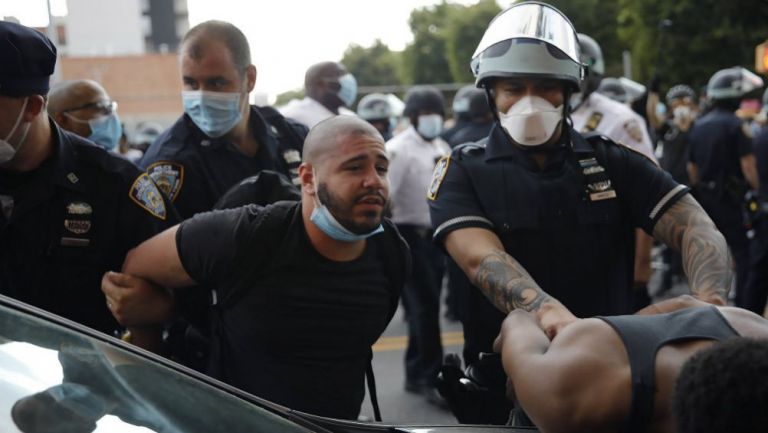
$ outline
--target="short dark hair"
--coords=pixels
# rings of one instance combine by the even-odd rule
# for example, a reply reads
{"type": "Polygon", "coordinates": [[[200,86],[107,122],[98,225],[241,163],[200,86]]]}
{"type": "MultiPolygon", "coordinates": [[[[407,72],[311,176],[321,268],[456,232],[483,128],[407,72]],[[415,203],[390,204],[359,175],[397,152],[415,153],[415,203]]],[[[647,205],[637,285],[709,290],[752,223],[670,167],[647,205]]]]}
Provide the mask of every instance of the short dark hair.
{"type": "Polygon", "coordinates": [[[201,50],[201,46],[198,42],[200,37],[205,36],[210,36],[222,42],[229,50],[232,56],[233,62],[240,72],[244,72],[251,64],[250,48],[247,39],[240,29],[228,22],[216,20],[210,20],[199,24],[190,29],[185,35],[182,41],[182,50],[188,49],[191,57],[195,60],[202,55],[201,50]],[[187,43],[191,44],[187,48],[187,43]]]}
{"type": "Polygon", "coordinates": [[[697,353],[684,364],[677,380],[673,400],[673,409],[678,433],[716,433],[737,432],[741,433],[764,432],[768,430],[768,352],[768,340],[758,340],[743,338],[735,338],[712,346],[697,353]]]}

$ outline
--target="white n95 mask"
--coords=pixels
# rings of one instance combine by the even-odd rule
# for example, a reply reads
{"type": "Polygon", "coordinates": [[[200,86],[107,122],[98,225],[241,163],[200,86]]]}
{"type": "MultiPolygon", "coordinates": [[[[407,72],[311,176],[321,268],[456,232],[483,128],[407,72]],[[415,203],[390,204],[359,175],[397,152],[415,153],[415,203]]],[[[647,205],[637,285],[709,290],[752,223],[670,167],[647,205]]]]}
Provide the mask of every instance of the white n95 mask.
{"type": "Polygon", "coordinates": [[[498,112],[501,125],[515,142],[525,146],[537,146],[543,144],[549,140],[563,117],[562,113],[563,105],[556,107],[545,99],[537,96],[525,96],[517,102],[505,113],[498,112]]]}

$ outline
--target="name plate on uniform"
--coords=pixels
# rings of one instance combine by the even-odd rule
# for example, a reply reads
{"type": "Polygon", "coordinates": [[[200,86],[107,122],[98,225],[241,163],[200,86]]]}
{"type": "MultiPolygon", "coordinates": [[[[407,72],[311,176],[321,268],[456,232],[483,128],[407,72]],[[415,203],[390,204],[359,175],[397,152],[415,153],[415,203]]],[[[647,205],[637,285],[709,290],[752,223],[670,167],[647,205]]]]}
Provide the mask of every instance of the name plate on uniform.
{"type": "Polygon", "coordinates": [[[616,194],[615,190],[608,190],[610,191],[606,191],[594,193],[590,193],[590,200],[593,201],[599,201],[603,200],[616,198],[616,194]]]}

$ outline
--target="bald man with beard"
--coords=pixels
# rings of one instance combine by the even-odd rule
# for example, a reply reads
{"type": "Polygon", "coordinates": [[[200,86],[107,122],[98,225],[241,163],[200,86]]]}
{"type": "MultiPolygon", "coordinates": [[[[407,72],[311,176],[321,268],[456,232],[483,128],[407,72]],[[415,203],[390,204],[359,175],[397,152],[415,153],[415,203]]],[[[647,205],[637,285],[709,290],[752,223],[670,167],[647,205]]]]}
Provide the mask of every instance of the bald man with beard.
{"type": "Polygon", "coordinates": [[[49,114],[61,128],[88,139],[109,151],[115,150],[122,134],[122,126],[117,113],[117,103],[112,100],[104,88],[98,83],[92,80],[74,80],[62,82],[54,86],[49,93],[47,110],[49,114]]]}
{"type": "Polygon", "coordinates": [[[308,134],[300,167],[301,201],[281,202],[264,207],[250,205],[240,208],[199,214],[140,245],[127,256],[122,273],[107,273],[101,283],[116,319],[138,333],[164,317],[141,317],[165,301],[142,305],[136,300],[171,298],[167,291],[198,284],[216,288],[218,302],[212,339],[214,349],[209,373],[250,393],[297,410],[325,416],[356,419],[364,396],[364,378],[373,344],[384,331],[394,311],[409,264],[407,247],[392,223],[383,217],[389,197],[387,174],[389,162],[382,137],[375,128],[363,120],[349,116],[339,116],[320,123],[308,134]]]}
{"type": "Polygon", "coordinates": [[[598,317],[578,320],[563,328],[551,342],[529,313],[519,310],[512,311],[505,320],[495,346],[502,356],[503,367],[509,378],[508,390],[542,433],[565,432],[649,432],[670,433],[676,431],[672,408],[676,380],[685,362],[698,352],[726,340],[743,337],[768,341],[768,320],[744,309],[714,306],[686,295],[646,307],[635,315],[598,317]]]}

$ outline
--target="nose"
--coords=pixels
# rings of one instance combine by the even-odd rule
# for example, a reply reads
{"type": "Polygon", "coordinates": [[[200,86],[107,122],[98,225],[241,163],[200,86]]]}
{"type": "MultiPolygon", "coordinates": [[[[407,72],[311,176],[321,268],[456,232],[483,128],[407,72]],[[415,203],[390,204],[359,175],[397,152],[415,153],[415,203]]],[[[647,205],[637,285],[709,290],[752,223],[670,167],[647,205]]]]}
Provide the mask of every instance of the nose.
{"type": "Polygon", "coordinates": [[[371,166],[366,172],[363,181],[363,186],[367,188],[380,190],[385,189],[388,181],[386,175],[382,175],[377,171],[375,166],[371,166]]]}

